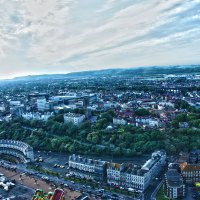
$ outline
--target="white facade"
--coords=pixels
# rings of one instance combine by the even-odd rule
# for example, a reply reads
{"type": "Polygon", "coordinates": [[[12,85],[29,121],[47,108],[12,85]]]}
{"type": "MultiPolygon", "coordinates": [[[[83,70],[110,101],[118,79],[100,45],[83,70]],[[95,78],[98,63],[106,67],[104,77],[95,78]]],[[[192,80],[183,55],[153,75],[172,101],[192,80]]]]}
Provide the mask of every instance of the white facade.
{"type": "Polygon", "coordinates": [[[2,103],[0,106],[0,111],[3,112],[5,111],[5,107],[2,103]]]}
{"type": "Polygon", "coordinates": [[[35,160],[34,159],[33,148],[27,144],[23,142],[19,141],[9,140],[0,140],[0,153],[9,154],[10,154],[14,156],[18,157],[26,162],[35,160]],[[23,157],[22,155],[23,153],[23,157]]]}
{"type": "Polygon", "coordinates": [[[10,102],[10,106],[20,106],[21,102],[17,100],[11,100],[10,102]]]}
{"type": "Polygon", "coordinates": [[[160,127],[161,123],[159,119],[155,118],[154,118],[137,117],[135,118],[136,126],[145,125],[151,127],[160,127]]]}
{"type": "Polygon", "coordinates": [[[85,118],[85,115],[70,113],[68,113],[64,115],[64,122],[67,123],[71,122],[76,125],[81,124],[85,118]]]}
{"type": "Polygon", "coordinates": [[[100,176],[102,179],[105,175],[106,169],[106,163],[105,161],[90,159],[82,157],[78,155],[72,154],[74,155],[69,156],[69,162],[70,174],[76,175],[87,178],[88,179],[93,179],[93,175],[100,176]]]}
{"type": "Polygon", "coordinates": [[[166,108],[164,107],[168,107],[173,108],[175,107],[175,104],[171,102],[163,101],[165,102],[159,102],[158,106],[158,110],[162,110],[166,108]]]}
{"type": "Polygon", "coordinates": [[[39,98],[41,99],[37,99],[37,107],[38,111],[44,111],[49,109],[49,105],[45,98],[39,98]]]}
{"type": "Polygon", "coordinates": [[[36,120],[47,121],[52,115],[53,117],[53,113],[50,113],[50,112],[42,114],[38,112],[37,113],[33,113],[29,112],[31,113],[23,113],[22,116],[24,119],[31,120],[36,120]]]}
{"type": "Polygon", "coordinates": [[[163,151],[157,151],[152,154],[151,160],[150,158],[143,166],[139,166],[128,163],[129,164],[124,164],[109,163],[107,169],[107,179],[109,184],[120,185],[126,188],[133,188],[137,190],[144,191],[149,185],[152,179],[160,172],[161,168],[165,163],[166,157],[166,153],[163,151]]]}
{"type": "Polygon", "coordinates": [[[115,118],[113,118],[113,124],[118,125],[126,125],[127,123],[127,121],[123,119],[115,118]]]}

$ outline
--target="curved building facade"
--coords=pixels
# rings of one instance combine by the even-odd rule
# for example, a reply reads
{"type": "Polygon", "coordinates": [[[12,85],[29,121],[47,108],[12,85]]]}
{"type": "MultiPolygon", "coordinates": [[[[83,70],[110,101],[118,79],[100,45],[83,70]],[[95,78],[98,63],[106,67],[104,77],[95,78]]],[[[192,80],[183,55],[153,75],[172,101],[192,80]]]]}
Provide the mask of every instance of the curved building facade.
{"type": "Polygon", "coordinates": [[[25,143],[20,141],[10,140],[0,140],[0,154],[6,154],[14,156],[18,158],[24,162],[29,162],[34,161],[34,159],[33,148],[29,145],[25,143]]]}

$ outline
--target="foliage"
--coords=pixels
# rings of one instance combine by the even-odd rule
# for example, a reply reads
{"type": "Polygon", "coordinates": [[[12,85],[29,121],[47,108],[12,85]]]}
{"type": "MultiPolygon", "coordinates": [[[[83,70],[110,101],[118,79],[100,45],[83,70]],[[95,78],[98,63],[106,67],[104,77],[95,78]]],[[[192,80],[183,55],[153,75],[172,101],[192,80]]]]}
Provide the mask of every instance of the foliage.
{"type": "Polygon", "coordinates": [[[128,156],[141,155],[139,154],[149,153],[157,149],[164,149],[169,153],[173,154],[183,150],[186,151],[197,148],[200,148],[200,114],[195,112],[195,113],[182,114],[178,115],[174,121],[173,119],[171,126],[164,131],[156,130],[146,130],[129,125],[115,127],[111,130],[105,129],[109,125],[114,114],[111,110],[107,112],[103,113],[98,119],[96,124],[92,125],[87,121],[78,126],[71,123],[64,123],[60,120],[61,118],[60,113],[57,117],[49,119],[49,121],[42,123],[38,121],[28,121],[23,119],[19,119],[8,122],[0,122],[0,139],[9,139],[20,140],[28,143],[36,149],[42,150],[73,153],[77,153],[95,155],[108,155],[121,156],[123,155],[128,156]],[[188,122],[190,128],[179,128],[179,122],[188,122]]]}
{"type": "Polygon", "coordinates": [[[150,114],[148,110],[143,108],[139,109],[138,108],[135,112],[136,115],[139,116],[148,116],[150,114]]]}

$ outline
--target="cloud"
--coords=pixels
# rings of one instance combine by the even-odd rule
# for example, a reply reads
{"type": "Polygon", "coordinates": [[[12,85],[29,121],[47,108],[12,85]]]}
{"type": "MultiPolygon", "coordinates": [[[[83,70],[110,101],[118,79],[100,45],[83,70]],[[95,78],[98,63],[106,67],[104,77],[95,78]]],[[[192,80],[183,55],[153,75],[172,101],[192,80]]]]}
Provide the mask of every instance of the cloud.
{"type": "Polygon", "coordinates": [[[107,0],[100,9],[99,8],[96,12],[102,13],[109,10],[114,7],[115,7],[115,5],[117,2],[117,0],[107,0]]]}
{"type": "Polygon", "coordinates": [[[160,65],[193,63],[200,61],[197,56],[200,51],[199,45],[200,31],[199,27],[200,23],[200,0],[175,0],[171,1],[167,0],[163,1],[154,0],[150,1],[114,0],[50,0],[0,0],[0,69],[2,76],[7,76],[4,67],[12,70],[15,75],[19,72],[24,74],[35,73],[53,73],[112,67],[128,67],[140,65],[160,65]],[[174,56],[170,52],[177,52],[185,53],[184,59],[174,56]],[[194,49],[191,45],[195,40],[197,47],[194,49]]]}

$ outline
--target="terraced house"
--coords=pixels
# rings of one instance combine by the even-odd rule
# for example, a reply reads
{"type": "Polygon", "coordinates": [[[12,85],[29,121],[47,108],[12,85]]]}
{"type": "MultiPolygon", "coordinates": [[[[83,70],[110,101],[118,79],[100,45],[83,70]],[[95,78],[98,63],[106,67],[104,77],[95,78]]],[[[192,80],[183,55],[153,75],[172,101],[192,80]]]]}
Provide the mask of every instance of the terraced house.
{"type": "Polygon", "coordinates": [[[0,154],[5,154],[12,155],[16,157],[17,157],[24,162],[29,162],[34,160],[34,157],[33,148],[29,145],[25,143],[20,141],[10,140],[0,140],[0,154]]]}
{"type": "Polygon", "coordinates": [[[142,166],[131,164],[133,163],[125,163],[121,164],[113,163],[108,163],[107,170],[107,183],[125,187],[126,188],[133,188],[142,191],[146,189],[149,185],[151,180],[158,174],[161,169],[161,168],[165,163],[166,157],[166,153],[163,151],[157,151],[153,153],[152,154],[151,159],[147,160],[142,166]]]}
{"type": "Polygon", "coordinates": [[[82,157],[78,155],[73,154],[72,156],[69,156],[69,163],[70,173],[73,175],[83,178],[89,179],[93,179],[104,180],[106,176],[106,164],[108,164],[104,161],[91,159],[82,157]]]}
{"type": "Polygon", "coordinates": [[[184,164],[183,162],[180,166],[181,170],[181,173],[185,182],[186,183],[190,184],[191,183],[200,182],[200,165],[198,164],[190,164],[186,162],[184,164]]]}

